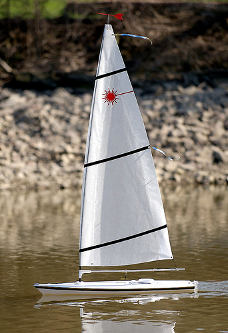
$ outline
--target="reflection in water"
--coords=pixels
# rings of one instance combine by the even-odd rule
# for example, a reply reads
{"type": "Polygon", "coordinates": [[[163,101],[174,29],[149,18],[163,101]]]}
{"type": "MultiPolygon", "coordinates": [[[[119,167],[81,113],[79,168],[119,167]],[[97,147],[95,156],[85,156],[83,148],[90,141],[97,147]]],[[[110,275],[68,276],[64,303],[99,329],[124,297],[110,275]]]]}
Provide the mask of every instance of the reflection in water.
{"type": "MultiPolygon", "coordinates": [[[[52,331],[81,333],[83,326],[84,332],[89,332],[97,322],[97,330],[109,332],[125,329],[131,331],[138,327],[140,331],[147,327],[147,332],[160,329],[156,325],[171,325],[176,322],[175,333],[203,330],[210,333],[226,331],[228,326],[227,319],[227,298],[228,294],[227,267],[228,198],[225,188],[218,188],[187,188],[163,189],[163,195],[172,248],[175,260],[139,265],[143,268],[166,267],[185,267],[187,271],[174,273],[155,273],[151,276],[146,273],[141,277],[148,277],[158,279],[192,279],[199,280],[199,298],[190,298],[172,295],[169,299],[165,294],[160,298],[148,300],[144,297],[137,299],[113,301],[91,302],[74,302],[72,306],[44,305],[34,308],[35,300],[40,297],[32,284],[36,282],[70,282],[76,280],[78,257],[77,251],[78,247],[80,206],[80,191],[71,191],[67,190],[54,192],[47,191],[22,193],[6,192],[0,194],[0,308],[0,329],[5,333],[32,331],[36,333],[44,333],[52,331]],[[83,315],[80,320],[79,307],[83,307],[83,315]]],[[[138,279],[138,274],[129,274],[129,278],[138,279]]],[[[105,277],[97,275],[91,278],[98,279],[105,277]]],[[[107,279],[114,279],[110,274],[107,279]]]]}
{"type": "Polygon", "coordinates": [[[101,318],[95,312],[89,313],[85,313],[82,307],[80,314],[82,322],[82,332],[89,333],[105,333],[109,332],[128,333],[138,333],[139,331],[143,333],[175,333],[174,328],[175,324],[173,322],[172,324],[159,322],[146,321],[142,319],[138,320],[136,319],[137,315],[134,311],[130,311],[126,310],[115,313],[110,316],[106,315],[106,319],[103,313],[101,318]]]}
{"type": "MultiPolygon", "coordinates": [[[[51,248],[56,245],[65,245],[67,240],[73,237],[78,238],[79,229],[80,207],[80,191],[75,191],[66,190],[54,192],[47,191],[23,193],[17,192],[3,192],[0,196],[0,217],[1,221],[0,230],[0,247],[9,250],[21,250],[29,249],[40,250],[40,246],[47,248],[51,248]],[[31,235],[33,238],[31,243],[31,235]]],[[[192,247],[200,245],[200,247],[207,246],[209,240],[213,241],[217,239],[226,242],[226,235],[223,228],[227,228],[228,212],[227,208],[228,204],[228,198],[225,188],[212,188],[208,189],[200,188],[189,188],[185,189],[178,187],[173,190],[169,188],[163,188],[163,194],[164,204],[170,233],[172,242],[176,243],[177,239],[179,244],[186,244],[192,247]],[[182,238],[178,237],[180,233],[187,237],[182,238]],[[197,237],[199,231],[203,237],[197,237]]]]}
{"type": "Polygon", "coordinates": [[[163,194],[167,218],[170,232],[175,239],[175,234],[178,230],[188,236],[185,238],[178,241],[184,243],[186,239],[191,246],[206,246],[205,242],[208,238],[212,241],[217,239],[226,241],[226,236],[224,233],[224,228],[227,228],[228,214],[228,201],[227,190],[226,188],[212,187],[208,189],[200,187],[198,188],[186,188],[184,191],[182,187],[177,187],[173,192],[169,189],[164,189],[163,194]],[[203,237],[197,237],[196,231],[201,233],[203,237]]]}
{"type": "Polygon", "coordinates": [[[112,332],[145,332],[168,333],[173,333],[175,324],[174,317],[175,319],[179,315],[178,311],[166,311],[158,312],[160,311],[151,312],[151,303],[164,299],[175,299],[175,295],[152,295],[154,296],[146,297],[128,298],[119,300],[113,300],[80,301],[47,303],[37,304],[35,308],[48,307],[59,307],[63,306],[72,307],[80,307],[80,315],[82,332],[90,333],[91,332],[95,333],[112,332]],[[126,307],[120,310],[123,304],[126,307]],[[139,305],[145,306],[141,309],[139,305]]]}
{"type": "Polygon", "coordinates": [[[138,322],[137,324],[129,320],[124,322],[119,321],[107,320],[101,320],[100,322],[98,321],[93,321],[90,323],[89,321],[85,322],[82,328],[82,332],[91,333],[95,333],[99,332],[101,333],[106,332],[104,333],[111,332],[116,332],[123,333],[121,332],[130,333],[138,333],[139,331],[143,333],[170,333],[174,332],[174,325],[170,324],[155,323],[147,322],[138,322]]]}
{"type": "Polygon", "coordinates": [[[64,245],[69,238],[78,236],[80,211],[80,192],[66,190],[54,192],[47,191],[22,193],[16,192],[5,192],[0,194],[0,217],[1,221],[0,232],[0,246],[5,249],[9,250],[23,251],[32,249],[40,251],[41,247],[50,248],[56,245],[64,245]]]}
{"type": "MultiPolygon", "coordinates": [[[[1,193],[0,198],[0,264],[2,269],[8,271],[13,280],[20,270],[19,265],[23,264],[31,269],[37,278],[30,282],[51,282],[72,281],[76,280],[76,271],[78,263],[78,249],[80,206],[80,191],[65,190],[54,192],[47,191],[22,193],[9,192],[1,193]],[[13,262],[9,269],[9,260],[13,262]]],[[[174,257],[174,261],[164,261],[150,264],[150,267],[185,267],[187,272],[179,273],[171,273],[169,278],[178,279],[206,280],[217,279],[218,275],[213,273],[218,269],[220,280],[226,280],[224,270],[226,257],[223,250],[227,243],[228,197],[224,188],[209,188],[211,189],[197,188],[187,188],[163,189],[163,195],[171,242],[174,257]],[[215,268],[211,269],[212,261],[215,268]],[[215,248],[214,244],[220,244],[215,248]]],[[[154,273],[153,277],[163,279],[167,277],[162,273],[154,273]]],[[[96,276],[96,279],[104,278],[104,276],[96,276]]],[[[135,275],[128,278],[137,278],[137,273],[135,275]]],[[[148,267],[145,263],[141,268],[148,267]]]]}

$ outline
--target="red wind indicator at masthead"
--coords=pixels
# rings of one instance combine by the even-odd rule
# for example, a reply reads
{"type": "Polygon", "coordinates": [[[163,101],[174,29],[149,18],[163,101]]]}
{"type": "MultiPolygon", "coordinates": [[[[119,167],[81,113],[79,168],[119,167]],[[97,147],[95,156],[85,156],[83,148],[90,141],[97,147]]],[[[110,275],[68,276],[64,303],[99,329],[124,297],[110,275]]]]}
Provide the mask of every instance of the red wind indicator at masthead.
{"type": "Polygon", "coordinates": [[[122,13],[118,13],[113,15],[113,14],[102,13],[98,13],[96,14],[103,15],[112,16],[116,18],[117,19],[122,21],[123,19],[123,14],[122,13]]]}

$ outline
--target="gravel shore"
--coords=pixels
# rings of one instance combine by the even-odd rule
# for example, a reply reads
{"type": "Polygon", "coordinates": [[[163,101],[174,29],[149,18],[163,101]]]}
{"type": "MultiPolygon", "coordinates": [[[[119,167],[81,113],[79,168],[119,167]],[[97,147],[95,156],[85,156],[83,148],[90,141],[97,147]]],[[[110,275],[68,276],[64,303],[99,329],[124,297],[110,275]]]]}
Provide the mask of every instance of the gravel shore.
{"type": "MultiPolygon", "coordinates": [[[[27,90],[15,90],[4,88],[0,89],[0,110],[1,114],[0,131],[0,189],[31,188],[49,188],[54,186],[60,188],[68,188],[80,186],[82,181],[83,162],[85,149],[92,93],[77,94],[71,89],[58,88],[52,91],[39,92],[27,90]]],[[[198,84],[182,85],[176,82],[167,82],[151,85],[145,84],[143,88],[136,88],[136,93],[151,145],[164,150],[169,155],[179,156],[182,158],[171,161],[156,152],[153,152],[159,182],[164,182],[208,184],[227,184],[228,171],[227,167],[228,157],[227,146],[228,140],[228,103],[227,82],[221,81],[216,86],[212,86],[205,82],[198,84]]]]}

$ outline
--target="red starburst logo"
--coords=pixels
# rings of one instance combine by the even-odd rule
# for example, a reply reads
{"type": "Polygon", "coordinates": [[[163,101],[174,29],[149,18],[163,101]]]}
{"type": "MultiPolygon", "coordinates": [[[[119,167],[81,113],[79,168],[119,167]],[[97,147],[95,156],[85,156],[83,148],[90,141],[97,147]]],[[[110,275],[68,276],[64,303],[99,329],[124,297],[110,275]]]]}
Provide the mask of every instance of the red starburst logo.
{"type": "Polygon", "coordinates": [[[118,99],[117,95],[118,97],[117,90],[116,92],[113,88],[112,90],[109,89],[104,91],[106,92],[102,95],[105,97],[103,97],[105,104],[107,101],[108,105],[112,104],[112,106],[115,102],[116,104],[118,99]]]}

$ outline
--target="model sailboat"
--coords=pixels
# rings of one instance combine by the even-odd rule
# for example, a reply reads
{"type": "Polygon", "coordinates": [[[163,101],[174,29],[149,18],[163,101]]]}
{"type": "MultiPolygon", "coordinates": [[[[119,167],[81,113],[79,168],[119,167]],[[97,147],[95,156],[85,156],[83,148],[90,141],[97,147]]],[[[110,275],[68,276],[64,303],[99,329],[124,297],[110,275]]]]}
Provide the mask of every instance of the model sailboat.
{"type": "Polygon", "coordinates": [[[92,103],[85,159],[81,209],[80,256],[79,281],[71,283],[45,284],[34,284],[44,294],[56,293],[85,295],[112,294],[126,294],[151,292],[163,290],[192,289],[196,288],[196,282],[187,281],[142,279],[130,281],[110,281],[82,282],[82,274],[92,272],[92,267],[102,267],[127,265],[167,259],[172,259],[172,255],[164,211],[159,188],[156,177],[150,146],[136,98],[111,25],[106,23],[104,31],[96,77],[92,103]],[[91,269],[82,271],[83,266],[91,269]]]}

